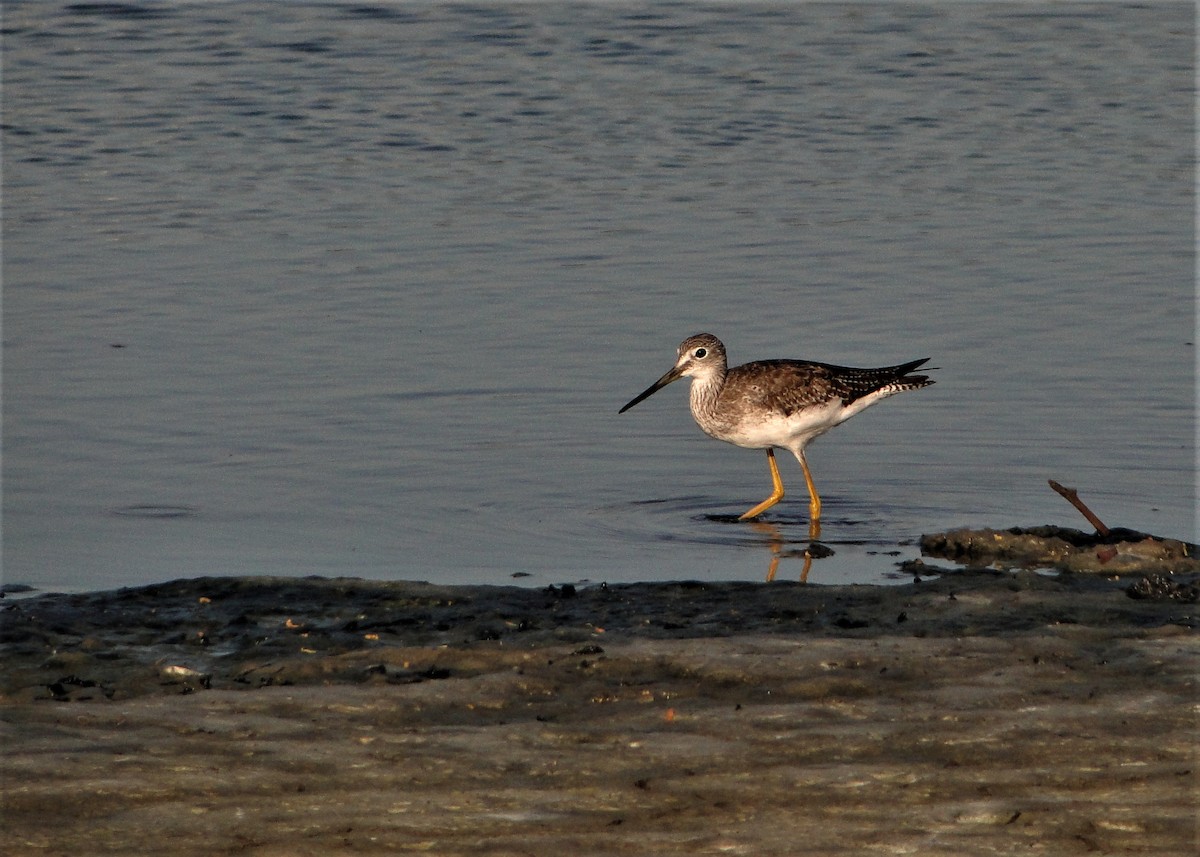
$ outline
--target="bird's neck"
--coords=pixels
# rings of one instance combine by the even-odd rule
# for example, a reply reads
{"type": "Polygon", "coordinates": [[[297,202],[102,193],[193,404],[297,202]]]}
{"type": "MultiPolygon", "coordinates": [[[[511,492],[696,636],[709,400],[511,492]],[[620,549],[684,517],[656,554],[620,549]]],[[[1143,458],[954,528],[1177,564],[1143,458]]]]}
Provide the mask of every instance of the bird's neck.
{"type": "Polygon", "coordinates": [[[722,367],[706,375],[694,377],[690,389],[690,407],[693,414],[713,414],[716,410],[718,400],[726,378],[726,369],[722,367]]]}

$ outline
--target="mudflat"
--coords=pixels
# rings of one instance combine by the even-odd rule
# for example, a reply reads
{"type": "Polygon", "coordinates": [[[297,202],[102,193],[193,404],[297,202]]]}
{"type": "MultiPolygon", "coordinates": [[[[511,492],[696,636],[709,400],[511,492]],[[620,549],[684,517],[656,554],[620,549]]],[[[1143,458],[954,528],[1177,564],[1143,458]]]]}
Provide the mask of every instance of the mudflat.
{"type": "Polygon", "coordinates": [[[579,588],[455,587],[342,579],[202,578],[114,592],[7,599],[0,615],[3,823],[0,846],[5,854],[572,854],[1196,854],[1198,610],[1193,582],[966,570],[895,587],[681,583],[579,588]]]}

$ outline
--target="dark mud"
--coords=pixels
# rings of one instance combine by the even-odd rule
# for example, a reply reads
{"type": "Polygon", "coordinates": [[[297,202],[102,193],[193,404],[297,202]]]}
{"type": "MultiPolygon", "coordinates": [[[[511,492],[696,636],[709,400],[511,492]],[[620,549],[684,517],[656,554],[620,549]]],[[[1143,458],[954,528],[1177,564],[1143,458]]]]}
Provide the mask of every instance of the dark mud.
{"type": "Polygon", "coordinates": [[[540,590],[338,580],[208,578],[115,592],[8,599],[0,616],[4,767],[1,848],[5,854],[584,854],[1012,854],[1192,854],[1195,848],[1198,604],[1186,596],[1194,576],[1061,576],[969,570],[892,588],[680,583],[540,590]]]}
{"type": "Polygon", "coordinates": [[[957,573],[922,565],[923,571],[947,574],[903,587],[812,587],[790,583],[679,583],[533,589],[514,587],[449,587],[411,582],[382,582],[357,579],[200,578],[111,592],[45,596],[8,602],[0,616],[0,641],[6,664],[0,688],[8,699],[80,700],[317,682],[418,681],[430,676],[389,668],[383,660],[394,649],[454,647],[481,651],[593,642],[632,636],[651,639],[734,636],[747,633],[868,638],[890,633],[907,637],[996,635],[1060,624],[1153,628],[1166,624],[1194,627],[1197,614],[1195,578],[1151,576],[1116,581],[977,570],[957,573]],[[379,652],[381,663],[359,666],[379,652]]]}
{"type": "Polygon", "coordinates": [[[924,555],[966,564],[999,568],[1040,568],[1079,573],[1189,575],[1200,573],[1200,548],[1193,544],[1127,529],[1112,529],[1102,534],[1055,526],[1042,526],[1033,528],[987,529],[962,529],[921,536],[920,547],[924,555]]]}

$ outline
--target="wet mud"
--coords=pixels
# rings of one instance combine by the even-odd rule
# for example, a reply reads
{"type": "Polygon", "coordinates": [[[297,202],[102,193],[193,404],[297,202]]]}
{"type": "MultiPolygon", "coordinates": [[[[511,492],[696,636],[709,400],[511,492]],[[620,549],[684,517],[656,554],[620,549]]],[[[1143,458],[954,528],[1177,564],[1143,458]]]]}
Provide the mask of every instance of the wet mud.
{"type": "Polygon", "coordinates": [[[685,583],[527,589],[334,579],[205,578],[105,593],[37,596],[0,601],[0,711],[4,740],[1,849],[6,854],[582,854],[1097,854],[1192,854],[1195,848],[1197,666],[1196,575],[1058,575],[927,568],[917,583],[892,587],[685,583]]]}
{"type": "Polygon", "coordinates": [[[1127,529],[1106,530],[1103,534],[1056,526],[1041,526],[1032,528],[988,529],[962,529],[921,536],[920,547],[924,555],[970,565],[980,565],[998,568],[1040,568],[1081,573],[1186,575],[1200,572],[1200,548],[1193,544],[1127,529]]]}

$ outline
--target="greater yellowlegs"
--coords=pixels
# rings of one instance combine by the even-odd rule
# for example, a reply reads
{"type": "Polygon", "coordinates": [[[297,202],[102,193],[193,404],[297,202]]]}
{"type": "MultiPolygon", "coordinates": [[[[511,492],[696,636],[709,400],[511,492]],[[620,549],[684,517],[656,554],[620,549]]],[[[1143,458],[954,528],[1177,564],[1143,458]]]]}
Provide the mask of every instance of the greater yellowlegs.
{"type": "Polygon", "coordinates": [[[755,518],[784,498],[784,489],[773,452],[776,447],[790,450],[800,462],[810,496],[810,532],[817,538],[822,503],[814,485],[803,450],[814,439],[882,399],[904,391],[918,389],[934,383],[928,376],[909,374],[929,359],[925,358],[894,366],[875,368],[854,368],[794,360],[764,360],[728,368],[725,345],[712,334],[700,333],[680,343],[676,364],[658,380],[619,410],[621,414],[680,377],[691,376],[690,409],[697,424],[707,435],[746,448],[765,448],[773,484],[773,494],[740,516],[741,521],[755,518]]]}

